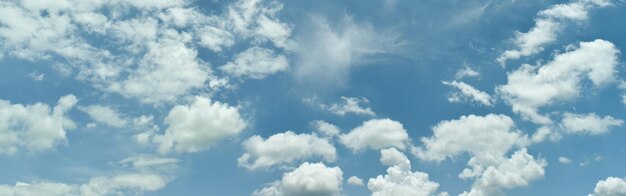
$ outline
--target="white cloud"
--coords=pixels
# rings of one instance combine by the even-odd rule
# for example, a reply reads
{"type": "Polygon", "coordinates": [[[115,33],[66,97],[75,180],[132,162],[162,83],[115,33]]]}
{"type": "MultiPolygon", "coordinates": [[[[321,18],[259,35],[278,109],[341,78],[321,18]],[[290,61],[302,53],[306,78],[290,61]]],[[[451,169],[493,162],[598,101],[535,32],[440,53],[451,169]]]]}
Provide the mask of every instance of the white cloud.
{"type": "Polygon", "coordinates": [[[275,54],[272,50],[255,46],[254,46],[236,55],[232,61],[219,68],[222,70],[231,75],[237,77],[257,79],[262,79],[269,75],[287,70],[289,66],[286,56],[275,54]]]}
{"type": "Polygon", "coordinates": [[[472,168],[467,168],[458,176],[464,179],[471,178],[476,178],[471,190],[467,192],[462,193],[463,196],[504,195],[502,188],[509,189],[517,187],[526,186],[531,182],[542,178],[545,174],[546,161],[542,159],[536,159],[532,156],[528,154],[526,149],[521,149],[512,154],[510,159],[499,156],[474,156],[468,163],[472,168]]]}
{"type": "Polygon", "coordinates": [[[282,180],[274,182],[260,190],[254,191],[253,195],[258,196],[280,196],[303,195],[313,195],[336,196],[340,194],[342,185],[343,177],[342,178],[343,173],[339,167],[328,167],[322,163],[303,163],[298,168],[291,172],[285,173],[282,178],[282,180]]]}
{"type": "Polygon", "coordinates": [[[589,196],[615,196],[626,195],[626,180],[616,177],[609,177],[605,180],[600,180],[596,185],[593,194],[589,194],[589,196]]]}
{"type": "Polygon", "coordinates": [[[237,108],[218,102],[212,102],[207,98],[197,96],[191,105],[177,105],[172,108],[165,120],[168,127],[164,135],[157,135],[153,137],[154,141],[159,144],[159,152],[166,153],[173,149],[177,152],[194,152],[209,149],[220,141],[227,138],[238,135],[246,126],[246,122],[241,117],[237,108]]]}
{"type": "Polygon", "coordinates": [[[463,68],[458,70],[455,75],[455,78],[458,80],[462,79],[466,77],[476,77],[480,75],[480,73],[474,70],[470,67],[466,65],[463,68]]]}
{"type": "Polygon", "coordinates": [[[360,178],[356,176],[352,176],[347,179],[347,183],[354,186],[364,186],[364,184],[363,179],[360,178]]]}
{"type": "Polygon", "coordinates": [[[361,104],[369,104],[369,100],[365,98],[347,97],[342,96],[341,99],[342,101],[335,103],[331,104],[330,106],[322,104],[320,105],[322,109],[328,110],[330,112],[337,115],[344,116],[347,114],[351,113],[356,115],[375,116],[375,114],[370,107],[362,107],[361,104]]]}
{"type": "Polygon", "coordinates": [[[273,135],[266,139],[256,135],[249,138],[243,142],[245,153],[238,158],[238,164],[250,170],[270,167],[275,165],[290,164],[297,160],[304,160],[319,157],[328,162],[334,162],[337,157],[337,153],[335,147],[331,144],[329,140],[320,138],[313,134],[296,134],[290,131],[286,131],[286,132],[273,135]]]}
{"type": "Polygon", "coordinates": [[[189,35],[167,30],[163,32],[164,36],[159,39],[159,42],[153,42],[147,43],[147,52],[140,62],[136,70],[128,76],[128,78],[121,82],[112,84],[107,88],[111,91],[120,93],[127,97],[134,97],[139,98],[143,103],[175,102],[179,96],[186,94],[193,89],[200,88],[204,86],[211,72],[210,68],[203,62],[197,58],[197,51],[185,44],[192,40],[189,35]]]}
{"type": "Polygon", "coordinates": [[[67,128],[72,128],[75,124],[64,115],[76,104],[77,100],[75,96],[70,94],[60,98],[56,106],[53,108],[43,103],[37,103],[29,105],[13,104],[6,100],[0,100],[0,154],[13,154],[21,150],[36,151],[41,151],[53,148],[55,146],[66,141],[64,125],[67,128]]]}
{"type": "Polygon", "coordinates": [[[321,133],[326,136],[331,137],[338,135],[341,131],[337,126],[321,120],[317,120],[312,122],[311,123],[311,127],[312,125],[315,129],[317,131],[321,133]]]}
{"type": "Polygon", "coordinates": [[[558,159],[559,163],[564,164],[568,164],[572,163],[572,160],[566,157],[563,157],[562,156],[558,157],[558,159]]]}
{"type": "Polygon", "coordinates": [[[340,142],[354,151],[359,151],[368,148],[377,150],[382,148],[391,147],[396,147],[404,150],[409,140],[407,132],[401,123],[388,119],[373,119],[364,122],[362,125],[350,131],[349,133],[340,135],[340,142]]]}
{"type": "Polygon", "coordinates": [[[564,117],[560,125],[565,132],[572,133],[577,133],[593,135],[599,135],[608,133],[609,129],[612,127],[621,126],[624,124],[623,120],[612,118],[614,117],[608,116],[600,117],[594,113],[584,114],[580,114],[564,113],[564,117]]]}
{"type": "Polygon", "coordinates": [[[109,126],[114,127],[120,128],[126,126],[127,122],[126,120],[121,117],[120,116],[119,112],[107,106],[97,105],[89,105],[91,106],[81,107],[79,105],[79,110],[86,112],[92,119],[98,122],[103,123],[109,126]]]}
{"type": "Polygon", "coordinates": [[[453,87],[459,90],[459,92],[452,94],[448,99],[448,101],[453,102],[462,102],[466,100],[474,101],[486,106],[493,106],[493,102],[490,95],[471,86],[463,82],[451,81],[453,82],[442,81],[443,84],[449,86],[453,87]]]}
{"type": "Polygon", "coordinates": [[[523,118],[542,124],[548,124],[552,123],[551,119],[542,115],[538,111],[540,107],[551,104],[557,101],[570,101],[578,97],[582,88],[581,83],[582,79],[587,78],[591,81],[594,87],[602,87],[616,80],[614,74],[618,59],[617,55],[619,52],[611,42],[599,40],[588,42],[580,42],[580,47],[575,48],[571,51],[556,55],[553,60],[540,67],[535,67],[526,64],[522,65],[519,69],[508,74],[508,84],[497,86],[496,90],[499,96],[503,98],[507,103],[511,105],[514,112],[521,114],[523,118]]]}
{"type": "Polygon", "coordinates": [[[311,19],[310,33],[304,34],[296,39],[297,44],[294,48],[296,59],[294,70],[295,77],[305,83],[309,82],[313,83],[318,87],[335,87],[343,85],[347,80],[352,67],[365,64],[372,60],[372,56],[376,54],[392,53],[396,50],[398,43],[398,36],[388,32],[381,32],[374,28],[371,24],[365,23],[360,24],[353,21],[350,17],[346,16],[336,24],[331,24],[326,18],[313,16],[309,18],[311,19]]]}
{"type": "Polygon", "coordinates": [[[28,77],[32,79],[33,80],[37,81],[41,81],[43,80],[45,75],[44,73],[40,73],[35,71],[36,72],[32,72],[28,74],[28,77]]]}
{"type": "Polygon", "coordinates": [[[394,196],[405,195],[422,196],[433,195],[439,186],[438,183],[430,181],[428,174],[417,171],[412,173],[410,162],[408,158],[405,155],[394,148],[390,148],[381,150],[381,162],[388,167],[386,176],[380,175],[375,178],[370,178],[367,187],[372,192],[372,196],[394,196]]]}
{"type": "Polygon", "coordinates": [[[610,5],[609,1],[599,1],[575,0],[569,3],[553,5],[549,8],[538,13],[539,17],[535,20],[536,24],[527,33],[516,32],[516,36],[513,42],[518,49],[505,51],[497,60],[503,65],[508,60],[515,59],[536,54],[544,50],[543,47],[548,44],[555,42],[558,36],[558,33],[562,30],[564,25],[563,23],[567,21],[575,21],[580,22],[588,20],[588,11],[597,7],[604,7],[610,5]]]}
{"type": "Polygon", "coordinates": [[[122,164],[128,164],[132,162],[133,168],[131,171],[123,172],[111,175],[105,175],[92,177],[84,183],[78,184],[68,184],[53,182],[34,182],[30,183],[18,182],[13,186],[7,185],[0,185],[0,194],[5,195],[22,195],[26,196],[45,195],[74,195],[89,196],[112,195],[143,195],[144,192],[150,192],[162,189],[172,180],[172,177],[167,175],[164,169],[175,166],[177,161],[172,161],[173,159],[160,158],[145,156],[127,158],[119,163],[122,164]]]}
{"type": "Polygon", "coordinates": [[[442,161],[448,157],[453,157],[462,153],[467,152],[473,155],[487,154],[502,155],[515,146],[524,146],[528,144],[528,137],[515,128],[515,124],[511,118],[505,115],[489,114],[485,116],[475,116],[477,115],[462,116],[456,120],[450,120],[442,121],[432,128],[433,132],[433,136],[420,138],[424,146],[419,148],[414,151],[415,155],[421,159],[428,160],[442,161]]]}
{"type": "Polygon", "coordinates": [[[240,0],[228,7],[228,14],[229,25],[237,32],[246,37],[250,37],[254,38],[258,41],[270,40],[276,47],[289,48],[290,42],[291,28],[287,24],[280,21],[276,15],[282,9],[283,5],[276,1],[271,0],[266,2],[261,0],[240,0]]]}

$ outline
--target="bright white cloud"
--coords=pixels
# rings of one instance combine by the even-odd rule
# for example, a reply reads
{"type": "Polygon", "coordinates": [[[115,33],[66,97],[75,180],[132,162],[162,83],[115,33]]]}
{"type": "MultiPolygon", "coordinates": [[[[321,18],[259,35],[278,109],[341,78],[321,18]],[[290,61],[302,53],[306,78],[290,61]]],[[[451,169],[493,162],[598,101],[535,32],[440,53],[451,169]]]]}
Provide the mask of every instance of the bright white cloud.
{"type": "Polygon", "coordinates": [[[497,60],[503,65],[508,60],[515,59],[536,54],[544,50],[543,47],[548,44],[555,42],[557,40],[558,34],[563,28],[565,21],[572,21],[580,22],[588,20],[588,12],[592,9],[598,7],[605,7],[610,5],[609,1],[601,0],[597,1],[583,0],[575,0],[566,4],[557,4],[545,10],[540,11],[538,15],[539,17],[535,20],[536,24],[527,33],[516,32],[516,36],[513,41],[518,49],[505,51],[497,60]]]}
{"type": "Polygon", "coordinates": [[[572,50],[555,56],[553,60],[540,67],[535,67],[526,64],[522,65],[519,69],[508,74],[508,84],[497,86],[496,90],[499,96],[503,98],[507,103],[511,105],[514,112],[521,114],[523,118],[542,124],[548,124],[552,123],[551,119],[542,115],[538,111],[540,107],[551,104],[557,101],[570,101],[578,97],[582,87],[581,80],[587,78],[591,81],[594,87],[602,87],[614,81],[615,68],[618,61],[617,55],[619,52],[612,43],[604,40],[596,40],[589,42],[580,42],[580,46],[576,48],[572,47],[572,50]]]}
{"type": "Polygon", "coordinates": [[[343,173],[339,167],[328,167],[322,163],[304,163],[293,171],[284,174],[282,180],[274,182],[260,190],[254,191],[253,195],[258,196],[280,196],[303,195],[313,195],[338,196],[341,192],[343,177],[342,178],[343,173]]]}
{"type": "Polygon", "coordinates": [[[286,132],[273,135],[265,139],[257,135],[251,137],[243,142],[245,153],[238,158],[238,165],[251,170],[271,167],[275,165],[290,164],[297,160],[304,160],[319,157],[328,162],[334,162],[337,157],[337,153],[335,147],[331,144],[329,140],[320,138],[313,134],[296,134],[290,131],[286,131],[286,132]]]}
{"type": "Polygon", "coordinates": [[[219,68],[227,73],[236,77],[245,77],[255,79],[262,79],[269,75],[287,70],[289,66],[286,56],[275,54],[272,50],[255,46],[236,55],[233,61],[219,68]]]}
{"type": "Polygon", "coordinates": [[[401,123],[388,119],[373,119],[364,122],[362,125],[350,131],[349,133],[340,135],[340,142],[354,151],[360,151],[368,148],[376,150],[388,147],[396,147],[404,150],[409,140],[407,132],[401,123]]]}
{"type": "Polygon", "coordinates": [[[448,101],[453,102],[462,102],[467,100],[474,101],[486,106],[493,106],[493,102],[490,95],[471,86],[463,82],[451,81],[453,82],[442,81],[443,84],[449,86],[454,87],[460,91],[452,94],[448,99],[448,101]]]}
{"type": "Polygon", "coordinates": [[[229,21],[229,26],[236,32],[246,37],[251,37],[259,41],[270,40],[275,46],[283,48],[290,48],[290,43],[291,27],[287,24],[279,20],[277,16],[278,11],[282,10],[283,4],[273,0],[268,1],[256,0],[239,0],[228,8],[227,18],[229,21]]]}
{"type": "Polygon", "coordinates": [[[563,157],[562,156],[558,157],[558,159],[559,163],[564,164],[568,164],[572,163],[572,160],[566,157],[563,157]]]}
{"type": "Polygon", "coordinates": [[[356,115],[375,116],[375,114],[371,108],[361,106],[361,104],[369,104],[369,100],[365,98],[350,97],[346,97],[342,96],[340,102],[334,103],[330,105],[321,105],[322,109],[328,110],[328,111],[337,115],[344,116],[351,113],[356,115]]]}
{"type": "Polygon", "coordinates": [[[75,124],[64,115],[76,104],[77,100],[75,96],[70,94],[60,98],[56,106],[52,108],[44,103],[37,103],[29,105],[13,104],[6,100],[0,100],[0,154],[13,154],[21,150],[26,150],[34,152],[50,149],[57,145],[66,141],[65,132],[65,128],[72,128],[75,124]]]}
{"type": "Polygon", "coordinates": [[[364,186],[364,184],[363,179],[360,178],[356,176],[352,176],[347,179],[347,183],[354,186],[364,186]]]}
{"type": "Polygon", "coordinates": [[[388,167],[386,176],[380,175],[375,178],[370,178],[367,185],[368,189],[372,192],[372,196],[396,196],[405,195],[422,196],[433,195],[439,186],[438,183],[430,181],[428,174],[417,171],[412,173],[410,162],[408,158],[405,155],[394,148],[390,148],[381,150],[381,162],[388,167]]]}
{"type": "Polygon", "coordinates": [[[542,178],[545,174],[546,161],[542,159],[536,159],[532,156],[528,154],[526,149],[521,149],[512,154],[510,159],[500,156],[475,156],[468,162],[472,169],[467,168],[458,176],[464,179],[471,178],[476,178],[471,190],[460,195],[464,196],[479,196],[504,195],[501,189],[509,189],[517,187],[526,186],[531,182],[542,178]]]}
{"type": "Polygon", "coordinates": [[[617,196],[626,195],[626,180],[622,178],[614,177],[608,177],[608,178],[604,180],[600,180],[596,185],[593,194],[589,194],[589,196],[617,196]]]}
{"type": "Polygon", "coordinates": [[[528,142],[528,137],[515,128],[515,124],[511,118],[505,115],[489,114],[485,116],[475,116],[477,115],[461,116],[459,119],[442,121],[433,127],[433,137],[424,137],[421,139],[423,146],[414,151],[415,155],[421,159],[428,160],[442,161],[448,157],[453,157],[462,153],[467,152],[473,155],[487,154],[502,155],[515,146],[525,146],[528,142]]]}
{"type": "Polygon", "coordinates": [[[623,120],[612,118],[614,117],[608,116],[600,117],[594,113],[584,114],[580,114],[564,113],[562,121],[560,125],[565,132],[572,133],[577,133],[593,135],[599,135],[608,133],[610,128],[613,127],[621,126],[624,124],[623,120]]]}
{"type": "Polygon", "coordinates": [[[318,120],[316,121],[311,122],[311,127],[312,125],[315,129],[317,131],[321,133],[326,136],[331,137],[338,135],[341,131],[337,126],[324,121],[318,120]]]}
{"type": "Polygon", "coordinates": [[[98,105],[89,105],[91,106],[82,107],[78,107],[79,109],[80,110],[85,112],[94,120],[101,123],[105,124],[109,126],[120,128],[125,126],[128,122],[120,116],[119,112],[110,107],[106,106],[98,105]]]}
{"type": "Polygon", "coordinates": [[[221,140],[238,135],[246,126],[246,122],[241,117],[237,108],[215,101],[213,102],[207,98],[197,96],[191,105],[178,105],[173,107],[164,121],[168,126],[164,135],[157,135],[152,139],[159,144],[159,152],[166,153],[173,149],[177,152],[195,152],[208,149],[215,145],[221,140]]]}

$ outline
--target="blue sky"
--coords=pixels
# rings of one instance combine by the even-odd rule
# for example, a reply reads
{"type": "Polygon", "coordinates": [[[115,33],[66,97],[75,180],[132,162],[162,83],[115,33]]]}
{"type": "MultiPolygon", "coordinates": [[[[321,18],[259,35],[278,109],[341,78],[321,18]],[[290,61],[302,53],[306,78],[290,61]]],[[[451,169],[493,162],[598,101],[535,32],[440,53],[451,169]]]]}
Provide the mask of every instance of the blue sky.
{"type": "Polygon", "coordinates": [[[624,64],[626,3],[620,0],[522,1],[415,1],[393,0],[294,1],[256,0],[204,1],[180,0],[132,1],[65,0],[52,2],[36,0],[0,1],[0,195],[381,195],[626,195],[625,125],[626,107],[626,68],[624,64]]]}

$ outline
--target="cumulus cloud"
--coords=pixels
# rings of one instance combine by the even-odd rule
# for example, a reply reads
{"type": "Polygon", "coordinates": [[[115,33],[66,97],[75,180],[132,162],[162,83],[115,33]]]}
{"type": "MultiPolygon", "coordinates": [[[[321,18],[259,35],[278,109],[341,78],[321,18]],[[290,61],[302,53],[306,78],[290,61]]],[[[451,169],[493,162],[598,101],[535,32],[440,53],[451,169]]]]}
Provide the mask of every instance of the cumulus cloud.
{"type": "Polygon", "coordinates": [[[125,126],[128,122],[120,116],[119,112],[112,108],[107,106],[97,105],[89,105],[91,106],[82,107],[78,106],[79,110],[86,112],[92,119],[98,122],[108,125],[108,126],[120,128],[125,126]]]}
{"type": "Polygon", "coordinates": [[[360,178],[356,176],[352,176],[347,179],[347,183],[354,186],[363,186],[364,184],[363,179],[360,178]]]}
{"type": "Polygon", "coordinates": [[[326,136],[331,137],[338,135],[341,131],[337,126],[321,120],[319,120],[311,122],[311,127],[312,125],[315,129],[317,131],[326,136]]]}
{"type": "Polygon", "coordinates": [[[313,195],[336,196],[340,194],[342,188],[343,174],[342,170],[338,167],[328,167],[322,163],[307,163],[302,164],[293,171],[284,174],[281,180],[271,183],[270,185],[259,190],[254,191],[253,195],[258,196],[279,196],[302,195],[313,195]]]}
{"type": "Polygon", "coordinates": [[[521,149],[512,154],[510,159],[499,156],[476,156],[470,159],[468,163],[471,168],[467,168],[458,176],[464,179],[473,178],[477,178],[469,192],[464,192],[460,195],[466,196],[503,195],[502,189],[509,189],[517,187],[526,186],[531,182],[542,178],[545,174],[545,169],[547,162],[543,159],[536,159],[531,155],[528,154],[526,149],[521,149]]]}
{"type": "Polygon", "coordinates": [[[368,148],[376,150],[388,147],[396,147],[404,150],[409,140],[407,132],[401,123],[388,119],[373,119],[364,122],[361,126],[355,128],[348,133],[339,136],[341,143],[354,151],[360,151],[368,148]]]}
{"type": "Polygon", "coordinates": [[[455,75],[455,78],[458,80],[462,79],[466,77],[477,77],[481,74],[480,73],[474,70],[470,67],[466,65],[463,68],[458,70],[455,75]]]}
{"type": "Polygon", "coordinates": [[[264,139],[260,136],[256,135],[249,138],[243,142],[245,153],[238,158],[238,165],[250,170],[266,168],[276,165],[286,164],[290,164],[297,160],[304,160],[319,157],[328,162],[334,162],[337,157],[337,153],[335,147],[331,144],[329,140],[320,138],[313,134],[296,134],[290,131],[276,134],[264,139]]]}
{"type": "Polygon", "coordinates": [[[410,161],[405,155],[394,148],[390,148],[381,150],[381,162],[388,167],[386,176],[380,175],[375,178],[370,178],[367,187],[372,192],[372,196],[383,196],[408,195],[421,196],[434,195],[440,184],[430,181],[428,174],[417,171],[413,172],[411,169],[410,161]]]}
{"type": "Polygon", "coordinates": [[[172,149],[179,153],[186,152],[195,152],[208,149],[224,139],[237,135],[247,126],[246,123],[241,117],[238,109],[227,104],[209,100],[208,98],[197,96],[191,105],[177,105],[172,108],[164,121],[168,126],[164,135],[156,135],[152,138],[159,146],[159,152],[164,153],[170,152],[172,149]]]}
{"type": "Polygon", "coordinates": [[[442,81],[443,85],[450,86],[455,88],[460,92],[453,93],[448,99],[449,102],[462,102],[468,100],[476,102],[486,106],[493,106],[493,102],[490,95],[471,86],[463,82],[451,81],[453,82],[442,81]]]}
{"type": "Polygon", "coordinates": [[[448,157],[453,157],[462,153],[467,152],[473,155],[487,154],[502,155],[511,149],[516,146],[525,146],[528,142],[528,137],[517,130],[512,119],[506,115],[496,114],[489,114],[485,116],[475,116],[477,115],[461,116],[459,119],[442,121],[433,127],[433,136],[420,138],[424,146],[414,150],[415,155],[421,159],[428,160],[442,161],[448,157]]]}
{"type": "Polygon", "coordinates": [[[262,79],[269,75],[279,72],[288,70],[289,65],[286,56],[275,54],[272,50],[255,46],[236,55],[233,61],[219,68],[227,73],[236,77],[245,77],[255,79],[262,79]]]}
{"type": "Polygon", "coordinates": [[[66,141],[66,128],[72,128],[76,125],[70,119],[66,117],[66,113],[77,103],[77,98],[70,94],[60,98],[56,106],[52,108],[44,103],[37,103],[28,105],[14,104],[7,100],[0,100],[0,154],[13,154],[21,150],[25,150],[33,152],[46,150],[66,141]]]}
{"type": "Polygon", "coordinates": [[[508,50],[499,56],[497,60],[503,65],[508,60],[515,59],[536,54],[544,50],[543,47],[548,44],[555,42],[557,40],[558,34],[563,28],[565,22],[569,21],[580,22],[586,21],[588,18],[588,12],[594,8],[610,6],[610,1],[606,0],[593,1],[587,0],[573,0],[572,2],[564,4],[556,4],[545,10],[543,10],[538,13],[538,17],[535,21],[535,26],[525,33],[517,32],[513,42],[518,49],[508,50]]]}
{"type": "Polygon", "coordinates": [[[608,178],[604,180],[600,180],[596,185],[593,194],[589,194],[589,196],[615,196],[626,195],[626,180],[622,178],[614,177],[608,177],[608,178]]]}
{"type": "Polygon", "coordinates": [[[497,86],[496,90],[499,96],[503,98],[508,104],[512,106],[512,110],[520,115],[524,118],[540,124],[551,124],[552,122],[550,118],[539,113],[539,108],[543,106],[551,104],[557,101],[571,101],[579,96],[582,86],[580,81],[587,77],[595,87],[602,87],[615,81],[615,70],[618,60],[617,55],[619,52],[612,43],[604,40],[595,40],[590,42],[580,42],[579,47],[571,47],[573,50],[556,55],[553,60],[542,66],[533,66],[526,64],[522,65],[519,69],[508,74],[508,80],[507,84],[497,86]]]}
{"type": "Polygon", "coordinates": [[[357,115],[371,116],[375,116],[375,114],[371,108],[361,106],[361,104],[369,104],[369,100],[363,97],[359,98],[355,97],[346,97],[342,96],[340,102],[335,103],[328,105],[320,104],[321,108],[327,110],[332,113],[337,115],[344,116],[351,113],[357,115]]]}
{"type": "Polygon", "coordinates": [[[223,56],[223,49],[231,47],[236,44],[246,45],[252,49],[237,56],[243,58],[242,62],[265,62],[265,69],[261,70],[253,66],[239,66],[247,69],[236,69],[236,73],[255,78],[286,69],[287,65],[284,55],[258,49],[257,46],[272,43],[276,47],[286,49],[291,43],[291,27],[277,18],[283,4],[273,0],[238,0],[229,5],[221,15],[206,14],[186,0],[143,2],[145,1],[81,1],[69,0],[54,4],[29,1],[15,2],[1,2],[0,7],[0,40],[4,43],[0,48],[8,56],[35,61],[47,61],[65,76],[72,76],[108,93],[118,93],[128,98],[136,99],[144,103],[159,105],[165,103],[171,104],[195,91],[204,91],[224,86],[226,82],[215,76],[209,65],[198,56],[196,48],[203,47],[223,56]],[[102,38],[93,40],[93,36],[102,38]]]}
{"type": "Polygon", "coordinates": [[[594,113],[584,114],[580,114],[564,113],[562,121],[560,125],[565,132],[572,133],[577,133],[593,135],[607,134],[611,127],[621,126],[624,124],[623,120],[618,119],[608,116],[601,117],[594,113]]]}

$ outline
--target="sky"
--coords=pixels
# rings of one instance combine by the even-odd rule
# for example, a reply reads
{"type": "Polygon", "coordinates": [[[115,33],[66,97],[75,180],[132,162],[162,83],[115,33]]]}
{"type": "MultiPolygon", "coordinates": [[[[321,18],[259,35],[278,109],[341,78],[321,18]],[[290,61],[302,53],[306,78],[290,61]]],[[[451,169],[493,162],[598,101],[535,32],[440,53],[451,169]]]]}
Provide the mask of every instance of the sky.
{"type": "Polygon", "coordinates": [[[109,0],[4,0],[0,5],[0,195],[160,195],[353,196],[460,195],[464,196],[519,195],[577,195],[610,196],[626,195],[625,119],[626,115],[626,38],[626,2],[622,0],[539,0],[535,1],[437,0],[350,0],[290,1],[266,0],[109,0]]]}

